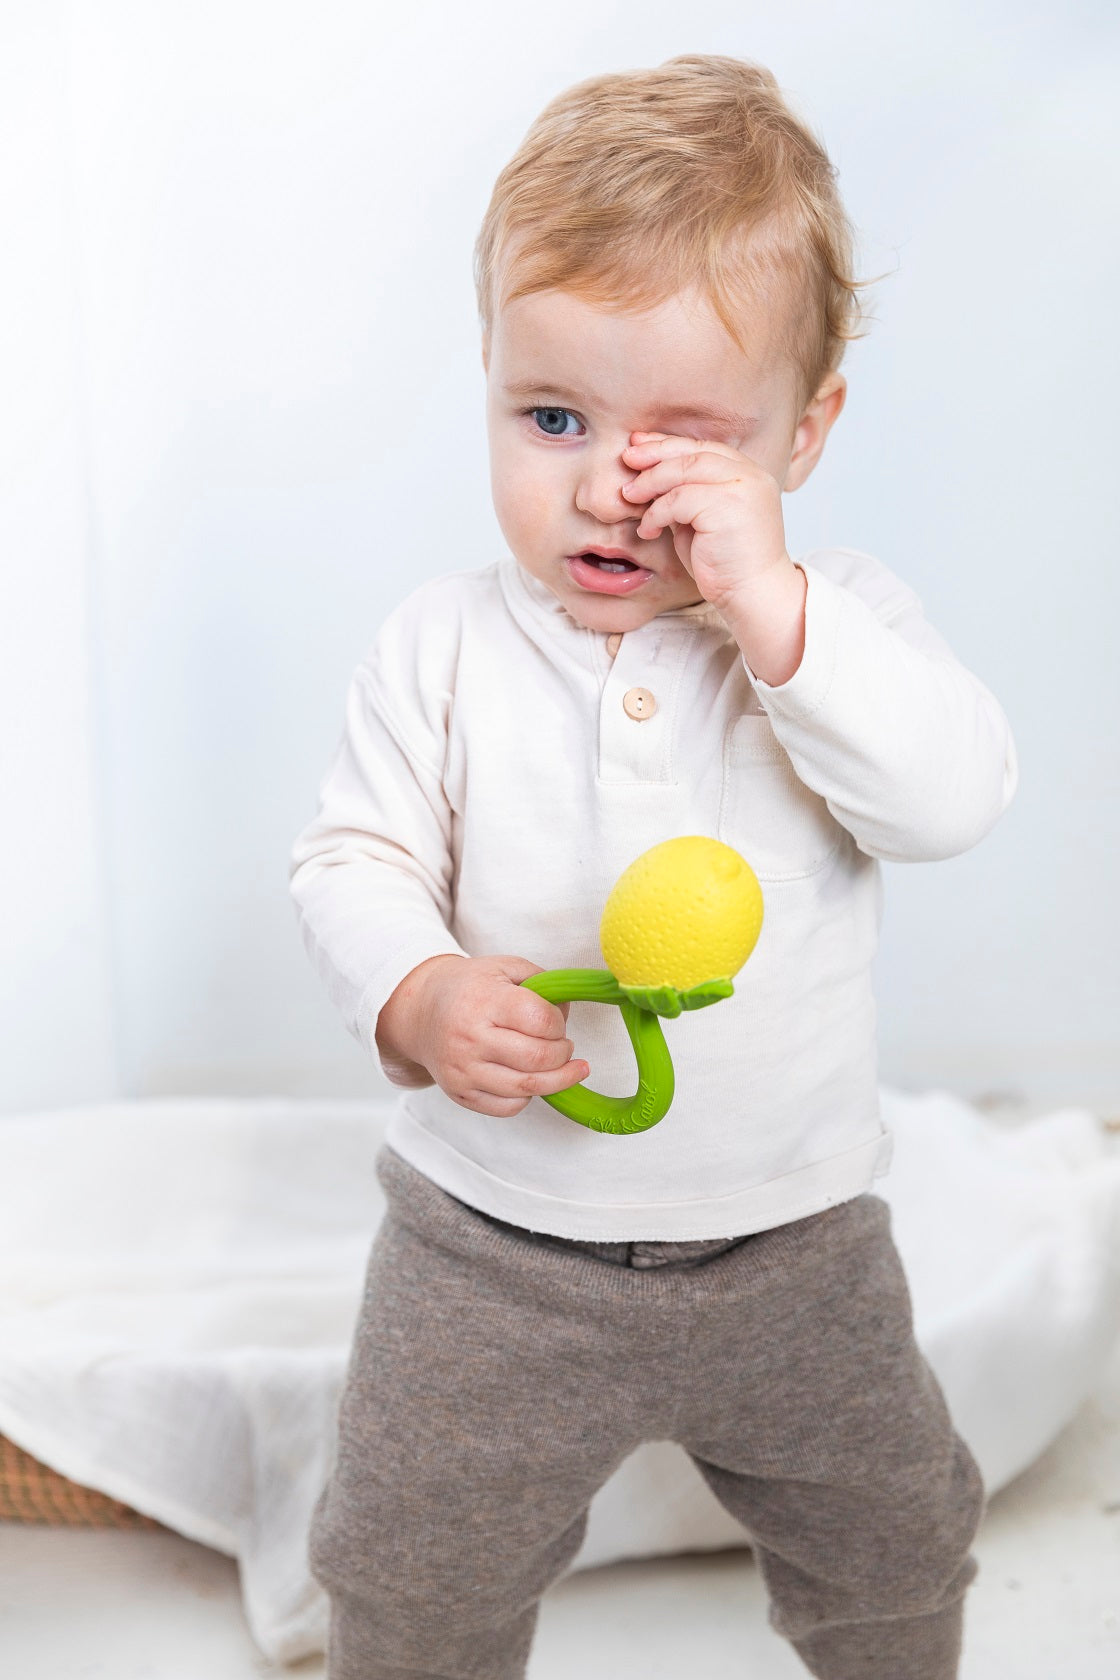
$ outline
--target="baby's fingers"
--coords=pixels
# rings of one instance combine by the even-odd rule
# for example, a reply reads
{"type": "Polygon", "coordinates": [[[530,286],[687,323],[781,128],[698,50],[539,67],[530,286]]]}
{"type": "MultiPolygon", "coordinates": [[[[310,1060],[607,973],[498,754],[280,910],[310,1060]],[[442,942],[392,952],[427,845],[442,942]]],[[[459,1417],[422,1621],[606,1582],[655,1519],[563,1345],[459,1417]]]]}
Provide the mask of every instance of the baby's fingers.
{"type": "Polygon", "coordinates": [[[529,1038],[522,1034],[492,1028],[480,1050],[480,1058],[466,1073],[464,1091],[449,1090],[449,1094],[464,1106],[495,1117],[512,1117],[526,1108],[533,1097],[550,1096],[581,1082],[588,1076],[589,1068],[585,1061],[570,1058],[571,1044],[568,1040],[545,1040],[529,1038]],[[504,1058],[500,1060],[480,1059],[491,1056],[504,1058]]]}
{"type": "Polygon", "coordinates": [[[487,1073],[494,1075],[494,1088],[504,1095],[526,1098],[554,1094],[582,1081],[588,1076],[589,1068],[586,1062],[574,1059],[568,1061],[560,1068],[537,1073],[527,1073],[494,1064],[486,1069],[487,1073]]]}
{"type": "Polygon", "coordinates": [[[589,1072],[586,1062],[569,1061],[560,1069],[537,1073],[525,1073],[496,1064],[480,1063],[473,1071],[475,1085],[465,1093],[449,1092],[462,1106],[495,1117],[510,1118],[522,1112],[534,1096],[550,1096],[581,1082],[589,1072]]]}
{"type": "MultiPolygon", "coordinates": [[[[532,1037],[520,1032],[493,1026],[488,1034],[483,1052],[488,1061],[516,1075],[531,1077],[549,1076],[558,1071],[580,1070],[567,1083],[573,1083],[586,1076],[589,1064],[574,1058],[574,1045],[571,1039],[532,1037]]],[[[525,1094],[540,1094],[542,1087],[534,1084],[525,1086],[525,1094]]]]}

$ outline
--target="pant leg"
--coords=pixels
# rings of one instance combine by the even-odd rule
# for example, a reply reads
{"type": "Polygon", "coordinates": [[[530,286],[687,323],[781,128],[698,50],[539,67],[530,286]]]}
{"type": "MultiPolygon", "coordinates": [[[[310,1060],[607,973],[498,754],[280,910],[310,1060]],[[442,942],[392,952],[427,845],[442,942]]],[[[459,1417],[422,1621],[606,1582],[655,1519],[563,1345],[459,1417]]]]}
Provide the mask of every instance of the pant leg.
{"type": "Polygon", "coordinates": [[[311,1569],[330,1597],[329,1680],[522,1680],[544,1590],[566,1570],[583,1540],[590,1499],[647,1433],[666,1436],[685,1328],[651,1351],[645,1320],[631,1308],[649,1277],[585,1255],[558,1253],[501,1231],[385,1149],[377,1165],[389,1204],[375,1240],[340,1411],[337,1462],[312,1520],[311,1569]]]}
{"type": "Polygon", "coordinates": [[[864,1195],[814,1217],[763,1235],[753,1257],[758,1275],[705,1319],[689,1352],[708,1379],[678,1437],[717,1497],[750,1533],[771,1600],[771,1620],[820,1680],[948,1680],[956,1676],[961,1644],[962,1600],[977,1567],[968,1552],[984,1507],[980,1475],[969,1451],[952,1426],[940,1388],[914,1340],[908,1288],[890,1232],[890,1210],[879,1197],[864,1195]]]}

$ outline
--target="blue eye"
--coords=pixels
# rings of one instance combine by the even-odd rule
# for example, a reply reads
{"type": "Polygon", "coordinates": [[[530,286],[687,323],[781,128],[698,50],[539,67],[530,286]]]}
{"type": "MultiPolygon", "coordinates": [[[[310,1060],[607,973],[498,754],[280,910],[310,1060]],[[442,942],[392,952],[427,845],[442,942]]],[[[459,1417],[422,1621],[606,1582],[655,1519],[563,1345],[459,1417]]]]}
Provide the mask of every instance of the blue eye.
{"type": "Polygon", "coordinates": [[[548,406],[538,406],[522,410],[523,414],[533,416],[539,430],[548,436],[559,437],[575,435],[564,431],[551,429],[554,424],[562,427],[564,418],[576,418],[572,412],[562,407],[548,406]],[[544,417],[544,422],[536,419],[537,415],[544,417]]]}

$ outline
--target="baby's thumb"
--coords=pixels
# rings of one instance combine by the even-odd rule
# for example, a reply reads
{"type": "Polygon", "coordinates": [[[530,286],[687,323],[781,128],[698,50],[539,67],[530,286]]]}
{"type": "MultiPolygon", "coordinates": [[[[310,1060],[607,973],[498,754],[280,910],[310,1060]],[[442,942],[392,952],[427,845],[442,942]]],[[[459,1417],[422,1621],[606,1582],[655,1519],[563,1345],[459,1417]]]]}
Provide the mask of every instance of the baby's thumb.
{"type": "MultiPolygon", "coordinates": [[[[541,965],[516,956],[503,956],[492,959],[499,971],[518,984],[533,975],[545,972],[541,965]]],[[[554,1005],[561,1011],[566,1024],[568,1016],[569,1003],[565,1001],[554,1005]]]]}
{"type": "Polygon", "coordinates": [[[517,956],[505,955],[490,959],[499,973],[518,983],[535,974],[544,972],[542,966],[517,956]]]}

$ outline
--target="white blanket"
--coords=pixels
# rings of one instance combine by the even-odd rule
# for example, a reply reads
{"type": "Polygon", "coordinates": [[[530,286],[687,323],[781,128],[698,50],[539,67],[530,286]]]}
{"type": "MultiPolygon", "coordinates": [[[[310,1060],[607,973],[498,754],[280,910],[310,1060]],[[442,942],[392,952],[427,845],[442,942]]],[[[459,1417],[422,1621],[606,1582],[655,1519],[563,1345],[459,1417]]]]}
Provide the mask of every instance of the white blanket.
{"type": "MultiPolygon", "coordinates": [[[[111,1103],[0,1119],[0,1432],[49,1465],[238,1558],[248,1624],[266,1655],[289,1662],[324,1646],[326,1602],[306,1569],[305,1538],[310,1511],[327,1472],[337,1399],[369,1245],[385,1204],[372,1168],[393,1097],[365,1101],[193,1099],[111,1103]]],[[[1102,1377],[1120,1329],[1120,1156],[1095,1115],[1072,1107],[1010,1129],[945,1092],[914,1096],[883,1089],[884,1118],[896,1135],[893,1169],[875,1188],[893,1205],[895,1237],[910,1281],[918,1336],[993,1492],[1044,1449],[1102,1377]]],[[[745,1538],[674,1443],[641,1446],[597,1494],[575,1569],[623,1557],[742,1544],[745,1538]]]]}

